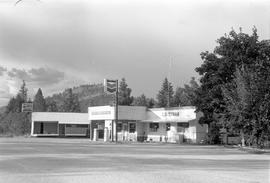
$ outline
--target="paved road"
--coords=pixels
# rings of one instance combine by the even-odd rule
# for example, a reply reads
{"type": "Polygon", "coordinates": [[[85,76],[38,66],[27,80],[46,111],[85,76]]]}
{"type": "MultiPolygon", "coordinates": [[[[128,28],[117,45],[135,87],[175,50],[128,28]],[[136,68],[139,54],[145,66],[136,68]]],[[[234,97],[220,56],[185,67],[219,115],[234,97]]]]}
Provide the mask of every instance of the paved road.
{"type": "Polygon", "coordinates": [[[145,183],[177,183],[218,183],[222,182],[229,183],[255,182],[266,183],[270,182],[270,154],[249,154],[235,149],[231,149],[215,146],[202,146],[188,145],[166,144],[113,144],[91,143],[86,139],[33,138],[0,138],[0,182],[7,183],[68,183],[72,182],[87,183],[93,182],[98,183],[108,182],[113,183],[124,183],[128,182],[145,183]]]}

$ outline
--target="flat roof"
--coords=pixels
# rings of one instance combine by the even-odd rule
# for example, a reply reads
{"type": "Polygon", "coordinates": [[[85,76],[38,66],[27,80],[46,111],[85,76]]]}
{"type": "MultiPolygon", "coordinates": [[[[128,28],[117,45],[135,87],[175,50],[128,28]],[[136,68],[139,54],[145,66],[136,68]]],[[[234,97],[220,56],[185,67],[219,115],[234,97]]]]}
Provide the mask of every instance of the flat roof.
{"type": "MultiPolygon", "coordinates": [[[[143,106],[119,106],[118,112],[118,117],[119,121],[124,120],[134,120],[144,122],[157,122],[161,123],[172,122],[187,122],[196,119],[197,113],[195,112],[196,108],[193,106],[171,107],[169,108],[147,108],[143,106]]],[[[97,106],[88,108],[88,113],[83,113],[61,112],[32,112],[32,121],[45,121],[50,122],[57,121],[60,123],[69,123],[88,124],[92,120],[115,120],[115,110],[114,106],[97,106]]]]}

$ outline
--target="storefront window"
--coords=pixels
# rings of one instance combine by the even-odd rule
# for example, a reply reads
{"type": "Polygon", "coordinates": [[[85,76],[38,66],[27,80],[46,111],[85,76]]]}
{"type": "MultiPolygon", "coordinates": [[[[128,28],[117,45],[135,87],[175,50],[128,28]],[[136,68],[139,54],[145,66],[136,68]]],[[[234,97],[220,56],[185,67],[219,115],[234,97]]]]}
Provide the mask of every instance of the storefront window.
{"type": "Polygon", "coordinates": [[[129,133],[135,133],[136,129],[136,123],[130,123],[129,126],[129,133]]]}
{"type": "Polygon", "coordinates": [[[159,123],[150,123],[149,126],[151,132],[157,132],[157,131],[159,127],[159,123]]]}
{"type": "Polygon", "coordinates": [[[119,123],[118,121],[117,126],[117,132],[121,132],[122,130],[122,123],[119,123]]]}
{"type": "Polygon", "coordinates": [[[123,131],[128,131],[128,124],[126,123],[124,123],[122,127],[123,129],[123,131]]]}
{"type": "Polygon", "coordinates": [[[185,132],[185,128],[189,128],[189,123],[177,123],[177,132],[185,132]]]}

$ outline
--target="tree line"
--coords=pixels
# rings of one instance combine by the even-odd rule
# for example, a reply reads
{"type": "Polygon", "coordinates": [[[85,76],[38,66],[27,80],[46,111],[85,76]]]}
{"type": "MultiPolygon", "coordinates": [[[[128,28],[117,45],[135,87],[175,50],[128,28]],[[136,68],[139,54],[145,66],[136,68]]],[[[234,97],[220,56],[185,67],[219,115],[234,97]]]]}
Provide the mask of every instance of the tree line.
{"type": "Polygon", "coordinates": [[[175,91],[174,91],[172,83],[166,78],[162,81],[161,87],[156,96],[156,100],[153,98],[149,98],[144,95],[146,94],[141,94],[140,96],[136,97],[131,96],[131,91],[132,91],[128,86],[125,80],[125,78],[122,78],[122,79],[119,86],[119,104],[122,105],[144,106],[145,106],[149,108],[158,107],[170,107],[185,106],[189,106],[193,105],[193,101],[196,89],[198,89],[199,85],[196,81],[194,77],[192,77],[190,82],[189,84],[185,84],[184,87],[177,87],[175,91]]]}
{"type": "MultiPolygon", "coordinates": [[[[0,117],[0,134],[21,135],[30,133],[31,122],[30,119],[31,118],[30,113],[26,113],[22,112],[22,104],[27,102],[33,103],[33,112],[81,112],[81,108],[79,98],[77,94],[73,92],[73,89],[71,88],[66,89],[63,93],[57,94],[61,100],[56,100],[52,97],[44,97],[43,93],[41,88],[39,88],[33,99],[28,98],[28,90],[25,81],[23,81],[22,85],[16,96],[11,98],[9,101],[5,111],[0,117]]],[[[152,98],[148,98],[143,94],[137,97],[134,97],[131,95],[132,89],[128,87],[128,85],[125,79],[126,78],[122,78],[119,85],[119,105],[145,106],[150,108],[155,107],[169,107],[183,105],[190,105],[193,91],[198,85],[193,77],[191,81],[191,86],[187,85],[183,88],[178,87],[174,95],[174,93],[172,85],[166,77],[159,92],[157,96],[157,100],[152,98]],[[166,102],[170,100],[170,103],[166,102]]],[[[110,104],[105,101],[102,105],[109,105],[114,103],[114,99],[112,96],[110,104]]],[[[87,106],[91,106],[91,102],[87,106]]],[[[100,95],[104,95],[101,92],[100,95]]]]}

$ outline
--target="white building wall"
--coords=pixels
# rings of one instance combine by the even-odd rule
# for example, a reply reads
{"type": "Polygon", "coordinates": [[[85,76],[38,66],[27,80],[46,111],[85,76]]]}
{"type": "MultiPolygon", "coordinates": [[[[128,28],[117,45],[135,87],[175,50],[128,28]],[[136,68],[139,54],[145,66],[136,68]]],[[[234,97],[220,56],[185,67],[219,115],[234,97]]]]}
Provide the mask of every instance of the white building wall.
{"type": "Polygon", "coordinates": [[[145,120],[146,118],[146,107],[140,106],[118,106],[118,119],[121,120],[145,120]]]}
{"type": "Polygon", "coordinates": [[[167,137],[166,124],[164,123],[159,123],[159,129],[158,127],[157,131],[151,131],[150,127],[150,123],[145,123],[146,128],[147,140],[148,141],[155,141],[157,142],[164,141],[165,137],[166,135],[167,137]]]}
{"type": "Polygon", "coordinates": [[[136,123],[136,128],[137,134],[138,136],[142,136],[146,135],[145,123],[139,122],[136,123]]]}
{"type": "Polygon", "coordinates": [[[171,123],[170,131],[168,131],[168,142],[172,142],[173,143],[177,141],[177,123],[171,123]]]}
{"type": "Polygon", "coordinates": [[[32,115],[32,121],[57,121],[60,123],[70,123],[85,124],[89,124],[88,115],[88,113],[76,113],[58,112],[33,112],[32,115]]]}
{"type": "MultiPolygon", "coordinates": [[[[88,113],[75,113],[57,112],[34,112],[32,113],[31,132],[31,136],[37,136],[37,134],[34,134],[34,128],[35,122],[44,122],[45,127],[50,129],[55,127],[51,127],[53,126],[47,123],[56,122],[59,124],[89,124],[88,115],[88,113]]],[[[58,131],[57,134],[59,134],[59,128],[58,125],[56,130],[58,131]]],[[[49,134],[43,134],[45,135],[51,135],[49,134]]],[[[38,134],[41,135],[43,135],[42,134],[38,134]]]]}
{"type": "Polygon", "coordinates": [[[105,120],[105,128],[108,128],[110,131],[111,129],[112,120],[105,120]]]}

